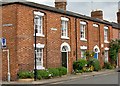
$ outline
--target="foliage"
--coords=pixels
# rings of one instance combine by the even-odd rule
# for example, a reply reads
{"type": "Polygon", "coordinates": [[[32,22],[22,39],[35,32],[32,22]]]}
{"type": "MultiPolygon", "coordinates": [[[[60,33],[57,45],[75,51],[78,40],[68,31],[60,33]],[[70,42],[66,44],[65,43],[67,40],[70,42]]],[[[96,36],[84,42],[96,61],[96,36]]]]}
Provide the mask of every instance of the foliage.
{"type": "Polygon", "coordinates": [[[83,70],[75,70],[75,73],[83,73],[83,70]]]}
{"type": "Polygon", "coordinates": [[[88,60],[88,64],[89,66],[93,66],[94,67],[94,71],[97,71],[101,69],[100,66],[100,64],[98,60],[94,58],[92,58],[88,60]]]}
{"type": "Polygon", "coordinates": [[[49,68],[48,70],[51,75],[52,73],[52,77],[59,76],[59,70],[56,68],[49,68]]]}
{"type": "Polygon", "coordinates": [[[58,68],[60,77],[62,75],[66,75],[67,73],[67,68],[63,67],[60,67],[58,68]]]}
{"type": "Polygon", "coordinates": [[[107,69],[113,69],[115,67],[113,66],[112,66],[110,62],[105,62],[104,64],[104,68],[107,69]]]}
{"type": "Polygon", "coordinates": [[[114,63],[116,62],[118,53],[120,48],[120,40],[116,39],[117,40],[112,40],[110,43],[110,54],[111,62],[114,63]]]}
{"type": "Polygon", "coordinates": [[[43,79],[48,79],[52,77],[60,76],[68,74],[67,73],[67,68],[63,67],[58,67],[60,68],[51,68],[44,70],[37,70],[37,79],[40,79],[38,80],[43,79]]]}
{"type": "Polygon", "coordinates": [[[81,59],[79,60],[74,62],[73,65],[73,69],[76,70],[81,70],[85,65],[86,67],[87,61],[85,59],[81,59]]]}
{"type": "Polygon", "coordinates": [[[87,66],[87,60],[83,59],[81,59],[79,60],[74,62],[73,64],[73,68],[76,73],[82,73],[83,71],[83,69],[82,71],[83,67],[87,66]]]}
{"type": "Polygon", "coordinates": [[[92,72],[94,69],[94,67],[92,66],[88,67],[83,67],[82,71],[83,69],[83,72],[92,72]]]}
{"type": "Polygon", "coordinates": [[[37,70],[37,79],[40,79],[38,80],[43,79],[47,79],[51,77],[51,75],[48,70],[37,70]]]}
{"type": "Polygon", "coordinates": [[[84,54],[86,57],[88,61],[89,59],[94,57],[95,52],[91,51],[86,51],[84,54]]]}
{"type": "Polygon", "coordinates": [[[34,76],[33,72],[27,71],[20,71],[18,74],[18,78],[20,79],[33,78],[34,76]]]}

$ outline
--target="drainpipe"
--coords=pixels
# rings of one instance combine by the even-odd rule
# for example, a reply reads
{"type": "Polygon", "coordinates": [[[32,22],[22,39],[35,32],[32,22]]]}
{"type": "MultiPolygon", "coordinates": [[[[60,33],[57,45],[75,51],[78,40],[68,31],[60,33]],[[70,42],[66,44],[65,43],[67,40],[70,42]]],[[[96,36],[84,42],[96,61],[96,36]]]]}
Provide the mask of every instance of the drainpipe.
{"type": "Polygon", "coordinates": [[[75,33],[76,45],[76,62],[78,58],[77,57],[77,18],[75,18],[75,33]]]}
{"type": "Polygon", "coordinates": [[[3,50],[3,52],[7,52],[7,56],[8,66],[8,82],[10,82],[10,56],[9,49],[5,50],[3,50]]]}
{"type": "Polygon", "coordinates": [[[43,28],[46,28],[46,67],[47,69],[48,67],[47,62],[48,64],[48,59],[47,58],[48,58],[47,45],[47,35],[48,37],[47,33],[47,14],[45,12],[46,17],[45,15],[45,27],[43,28]]]}

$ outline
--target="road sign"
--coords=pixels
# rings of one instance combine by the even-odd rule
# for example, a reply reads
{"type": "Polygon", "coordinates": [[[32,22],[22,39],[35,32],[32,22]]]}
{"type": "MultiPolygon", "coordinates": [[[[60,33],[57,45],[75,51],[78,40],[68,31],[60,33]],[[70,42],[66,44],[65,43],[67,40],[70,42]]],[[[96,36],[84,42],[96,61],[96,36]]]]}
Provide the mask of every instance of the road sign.
{"type": "Polygon", "coordinates": [[[6,39],[4,38],[1,39],[2,48],[6,48],[6,39]]]}

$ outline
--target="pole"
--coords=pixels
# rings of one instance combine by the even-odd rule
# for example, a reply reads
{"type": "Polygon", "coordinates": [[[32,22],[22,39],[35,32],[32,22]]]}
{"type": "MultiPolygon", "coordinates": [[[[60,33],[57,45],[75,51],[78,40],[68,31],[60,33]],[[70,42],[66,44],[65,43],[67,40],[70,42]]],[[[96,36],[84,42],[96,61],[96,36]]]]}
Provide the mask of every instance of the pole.
{"type": "Polygon", "coordinates": [[[34,76],[34,81],[38,80],[37,79],[37,75],[36,62],[36,24],[35,27],[35,35],[34,39],[35,45],[35,57],[34,61],[35,59],[35,63],[34,76]]]}
{"type": "Polygon", "coordinates": [[[6,51],[7,52],[7,56],[8,66],[8,82],[10,82],[10,56],[9,49],[5,50],[2,51],[5,52],[6,51]]]}

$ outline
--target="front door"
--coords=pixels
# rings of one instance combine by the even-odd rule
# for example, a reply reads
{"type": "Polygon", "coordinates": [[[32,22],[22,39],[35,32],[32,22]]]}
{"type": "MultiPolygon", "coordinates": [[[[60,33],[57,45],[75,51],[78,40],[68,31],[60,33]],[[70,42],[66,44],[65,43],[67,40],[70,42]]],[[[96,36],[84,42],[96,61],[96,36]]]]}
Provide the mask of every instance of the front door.
{"type": "Polygon", "coordinates": [[[67,52],[62,52],[62,66],[67,68],[67,52]]]}
{"type": "Polygon", "coordinates": [[[95,53],[94,58],[98,59],[98,53],[95,53]]]}

